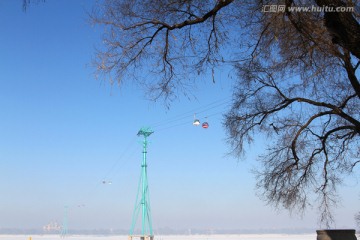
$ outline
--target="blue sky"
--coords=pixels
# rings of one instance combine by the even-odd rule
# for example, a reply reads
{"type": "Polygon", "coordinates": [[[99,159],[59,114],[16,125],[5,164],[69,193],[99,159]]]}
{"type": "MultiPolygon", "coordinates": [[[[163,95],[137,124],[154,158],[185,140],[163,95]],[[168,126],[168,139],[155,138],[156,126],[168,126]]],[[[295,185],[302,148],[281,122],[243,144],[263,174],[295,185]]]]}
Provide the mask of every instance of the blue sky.
{"type": "MultiPolygon", "coordinates": [[[[193,94],[197,98],[190,100],[181,96],[168,109],[160,102],[151,102],[146,99],[142,90],[130,84],[120,88],[94,78],[91,62],[95,47],[101,47],[101,28],[89,25],[86,11],[93,7],[94,1],[86,0],[48,0],[44,3],[31,5],[26,12],[22,12],[22,0],[2,0],[0,4],[0,107],[1,111],[0,126],[0,228],[39,228],[52,221],[62,222],[63,206],[69,206],[69,228],[80,229],[108,228],[129,229],[139,177],[142,154],[141,139],[135,135],[142,126],[154,126],[155,133],[149,137],[148,167],[154,229],[165,227],[176,228],[233,229],[284,228],[318,228],[316,209],[307,212],[302,219],[294,213],[292,217],[285,211],[276,211],[259,200],[255,195],[255,178],[250,172],[256,165],[256,155],[264,149],[266,141],[261,139],[255,145],[250,147],[245,162],[226,155],[229,150],[222,124],[222,114],[228,109],[231,96],[232,81],[226,71],[216,74],[216,83],[201,83],[193,94]],[[198,112],[197,117],[203,120],[208,116],[209,130],[192,126],[193,112],[198,112]],[[102,184],[102,180],[111,181],[111,185],[102,184]]],[[[358,210],[359,193],[357,185],[348,184],[342,189],[343,203],[336,211],[337,227],[355,228],[354,215],[358,210]]]]}

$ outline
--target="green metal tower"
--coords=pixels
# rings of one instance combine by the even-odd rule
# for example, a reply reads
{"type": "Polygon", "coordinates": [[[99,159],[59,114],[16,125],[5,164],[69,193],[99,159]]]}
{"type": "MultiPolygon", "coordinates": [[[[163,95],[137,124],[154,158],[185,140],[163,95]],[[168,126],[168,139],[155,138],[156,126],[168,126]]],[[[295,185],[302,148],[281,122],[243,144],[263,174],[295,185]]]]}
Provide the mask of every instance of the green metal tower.
{"type": "Polygon", "coordinates": [[[64,206],[64,210],[63,223],[61,228],[61,232],[60,234],[61,238],[65,238],[67,236],[68,232],[68,225],[67,220],[68,206],[64,206]]]}
{"type": "Polygon", "coordinates": [[[147,148],[148,143],[147,138],[154,132],[147,128],[141,128],[137,134],[139,136],[144,136],[143,143],[143,158],[141,166],[141,175],[138,187],[138,191],[137,195],[133,214],[132,219],[132,223],[128,240],[132,240],[135,236],[135,238],[140,238],[140,240],[153,240],[154,237],[153,234],[150,205],[149,189],[147,175],[147,164],[146,160],[147,148]],[[141,234],[134,234],[135,227],[138,219],[141,211],[141,234]]]}

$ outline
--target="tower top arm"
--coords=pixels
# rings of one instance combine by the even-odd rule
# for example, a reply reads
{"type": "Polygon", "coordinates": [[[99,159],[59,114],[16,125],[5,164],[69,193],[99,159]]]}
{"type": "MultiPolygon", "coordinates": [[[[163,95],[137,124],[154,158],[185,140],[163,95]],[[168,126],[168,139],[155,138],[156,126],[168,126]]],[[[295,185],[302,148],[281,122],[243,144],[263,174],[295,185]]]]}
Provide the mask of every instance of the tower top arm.
{"type": "Polygon", "coordinates": [[[143,135],[145,138],[149,136],[153,133],[155,132],[153,131],[148,127],[147,128],[143,127],[144,128],[141,128],[137,134],[137,136],[139,136],[143,135]]]}

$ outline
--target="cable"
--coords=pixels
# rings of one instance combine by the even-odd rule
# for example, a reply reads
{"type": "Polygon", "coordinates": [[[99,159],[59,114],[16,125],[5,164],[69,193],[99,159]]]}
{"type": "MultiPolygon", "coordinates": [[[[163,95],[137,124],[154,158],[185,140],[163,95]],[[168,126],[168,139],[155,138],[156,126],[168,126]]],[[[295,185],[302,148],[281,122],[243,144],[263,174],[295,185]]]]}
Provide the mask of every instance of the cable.
{"type": "MultiPolygon", "coordinates": [[[[222,106],[232,101],[227,98],[223,98],[223,99],[218,100],[200,107],[198,107],[194,109],[175,116],[169,119],[163,120],[149,125],[153,127],[153,128],[160,127],[171,124],[171,123],[179,121],[190,117],[195,113],[200,114],[198,113],[203,113],[212,109],[222,106]],[[211,106],[215,104],[217,105],[213,106],[211,106]]],[[[176,126],[183,125],[181,124],[176,124],[178,125],[174,125],[174,127],[176,126]]]]}
{"type": "MultiPolygon", "coordinates": [[[[113,164],[111,168],[105,175],[105,179],[107,179],[109,176],[114,170],[118,165],[124,156],[128,151],[131,147],[135,146],[134,143],[134,141],[137,136],[135,135],[130,141],[126,147],[124,151],[120,156],[113,164]]],[[[123,166],[126,161],[125,161],[121,163],[123,163],[123,166]]]]}
{"type": "MultiPolygon", "coordinates": [[[[188,119],[193,116],[194,112],[201,114],[220,107],[232,101],[227,98],[223,98],[215,101],[182,113],[175,116],[171,118],[156,122],[150,125],[155,132],[160,132],[166,130],[176,127],[185,125],[189,124],[189,120],[183,121],[180,120],[188,119]],[[181,121],[180,123],[177,122],[181,121]]],[[[129,157],[125,158],[125,155],[133,148],[132,155],[134,154],[136,150],[134,142],[135,138],[137,138],[136,134],[134,134],[134,137],[130,140],[117,160],[113,162],[109,170],[103,175],[101,179],[97,180],[96,184],[91,187],[87,196],[94,193],[100,185],[101,185],[102,181],[108,180],[109,176],[114,176],[119,169],[124,166],[126,162],[131,158],[129,157]]],[[[216,115],[223,113],[223,111],[219,111],[211,114],[207,114],[207,118],[208,117],[216,115]]]]}

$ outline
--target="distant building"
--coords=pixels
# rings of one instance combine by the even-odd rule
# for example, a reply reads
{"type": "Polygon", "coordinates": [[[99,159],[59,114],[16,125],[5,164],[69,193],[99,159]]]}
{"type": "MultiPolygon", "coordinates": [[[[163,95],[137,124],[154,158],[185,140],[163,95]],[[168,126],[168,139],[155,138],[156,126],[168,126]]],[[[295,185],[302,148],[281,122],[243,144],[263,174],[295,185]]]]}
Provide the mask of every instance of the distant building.
{"type": "Polygon", "coordinates": [[[43,231],[49,233],[58,233],[61,229],[61,225],[60,225],[55,221],[56,222],[51,222],[48,224],[44,226],[43,227],[43,231]]]}

